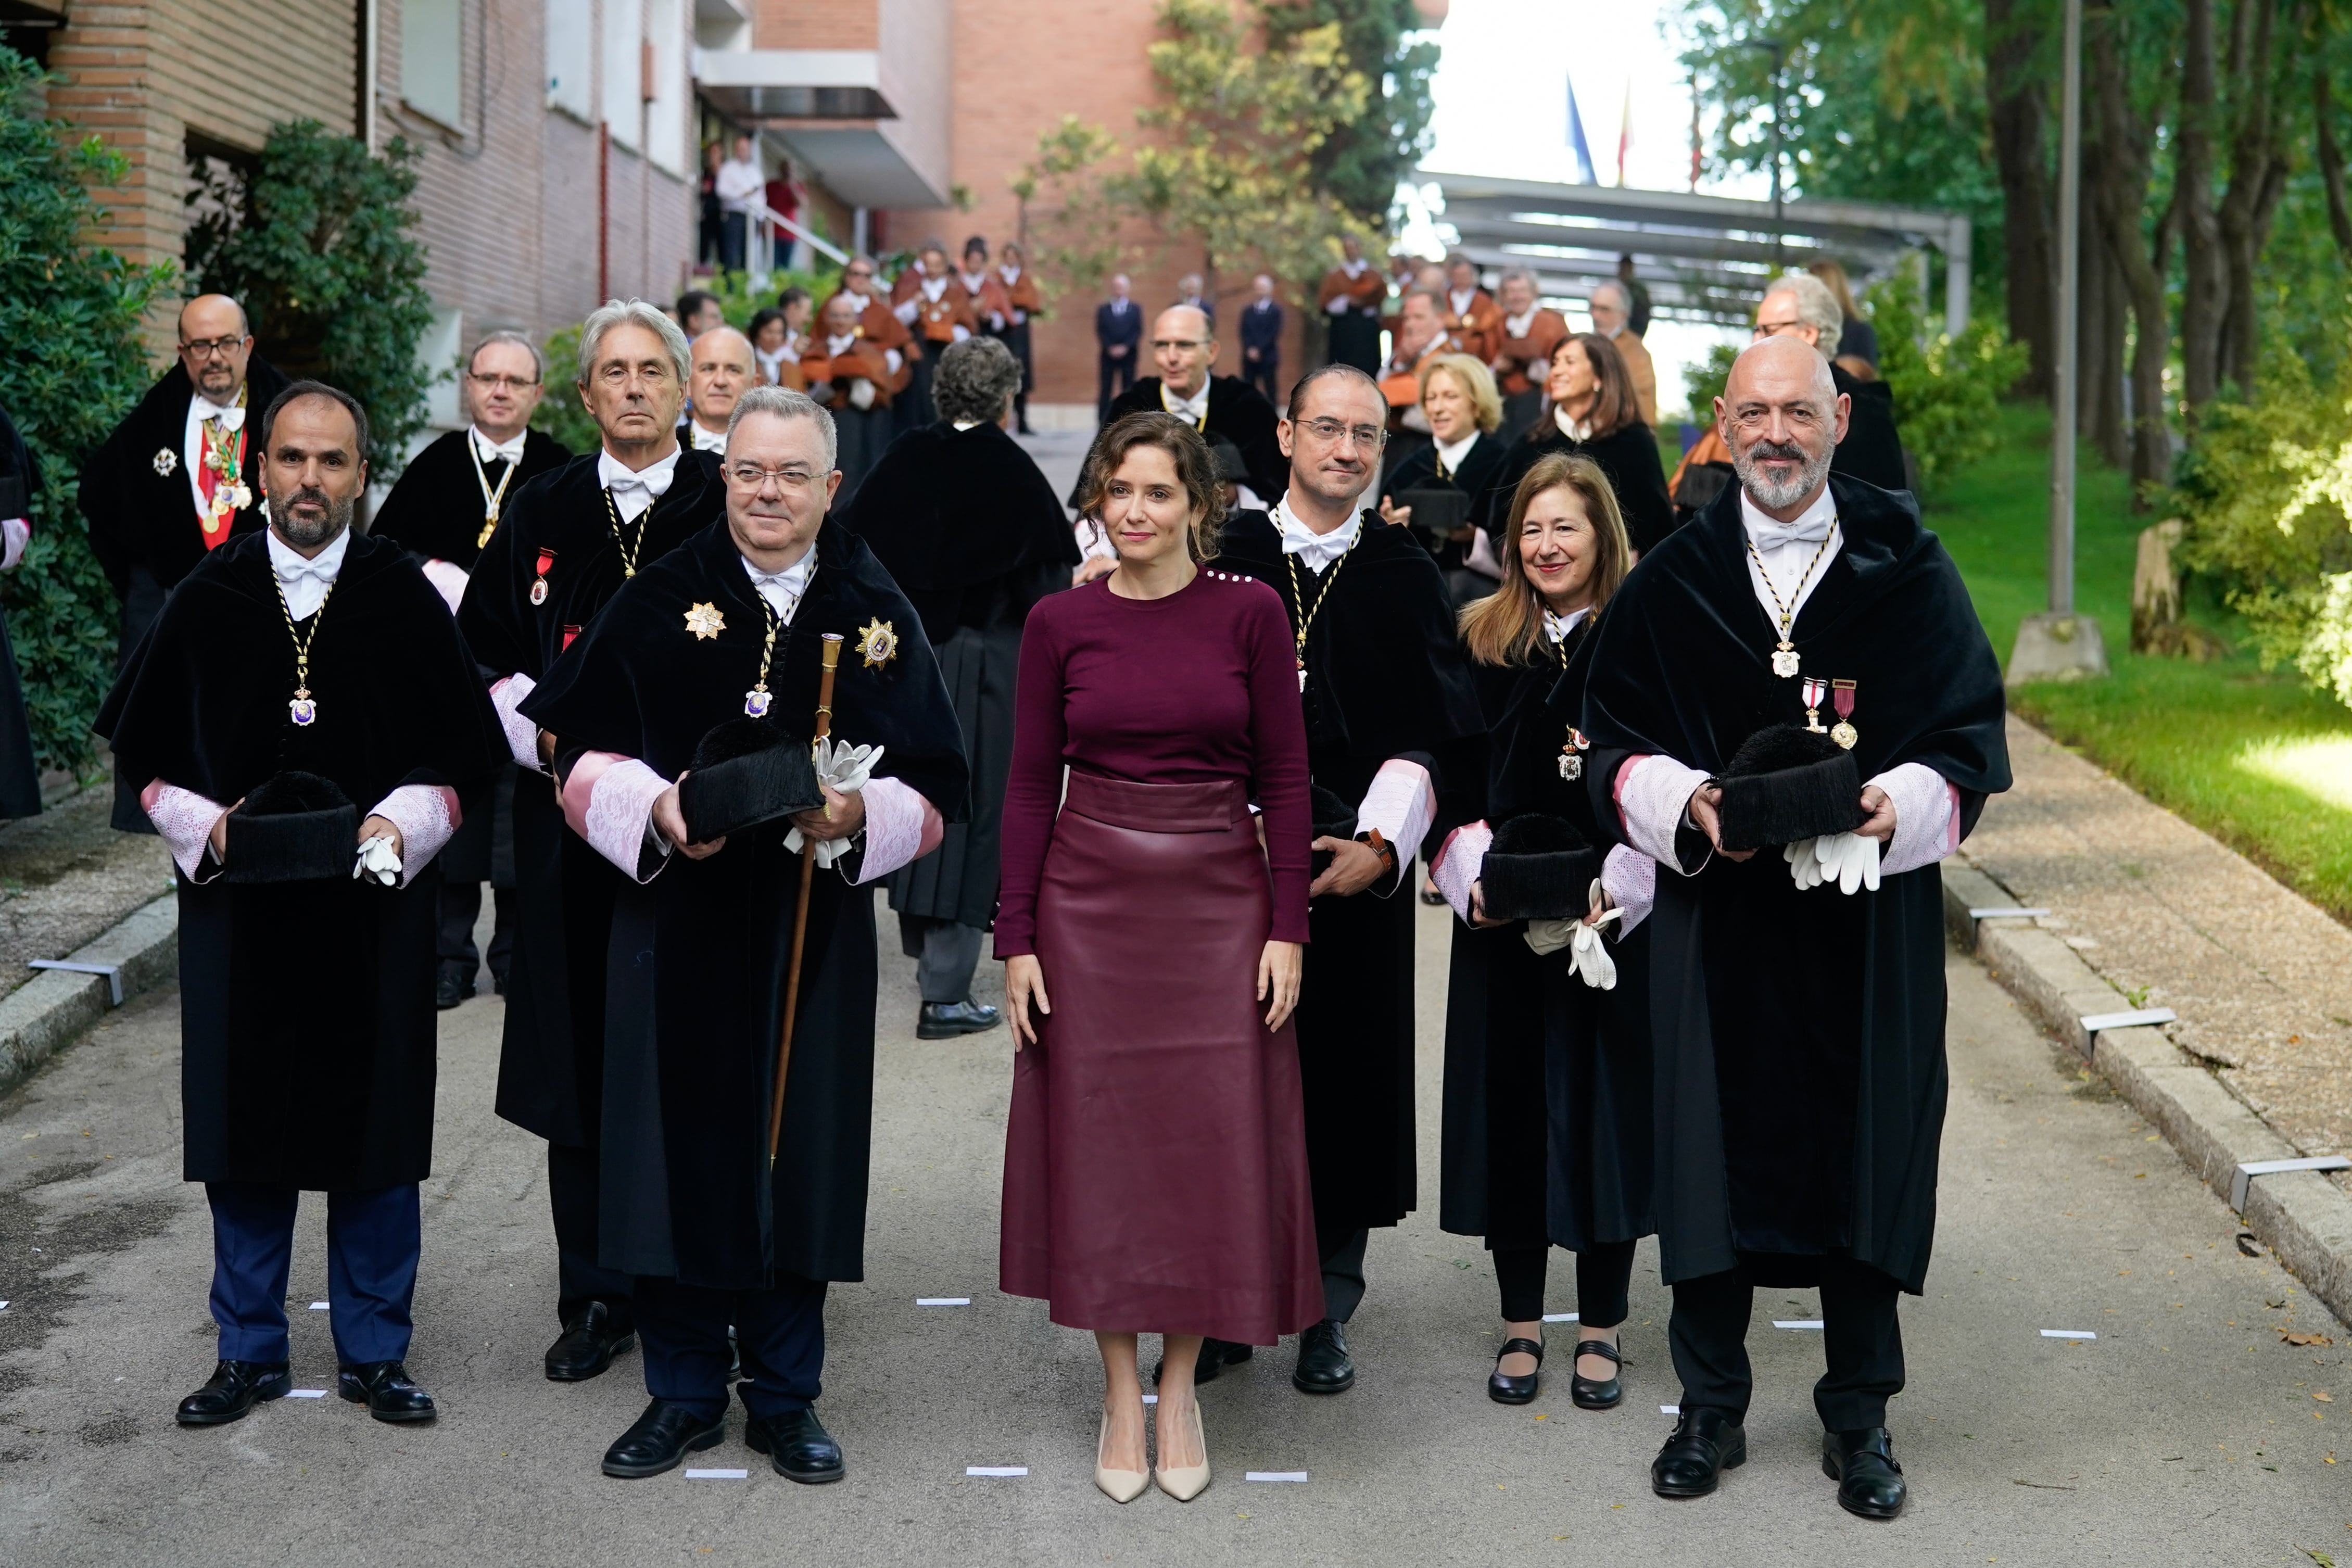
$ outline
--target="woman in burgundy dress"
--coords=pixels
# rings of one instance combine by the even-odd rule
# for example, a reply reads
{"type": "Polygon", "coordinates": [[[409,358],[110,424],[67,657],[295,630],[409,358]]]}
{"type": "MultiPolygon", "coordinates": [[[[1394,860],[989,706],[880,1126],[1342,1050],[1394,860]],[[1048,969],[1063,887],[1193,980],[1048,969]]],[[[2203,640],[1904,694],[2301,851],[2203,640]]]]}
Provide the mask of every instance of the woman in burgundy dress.
{"type": "Polygon", "coordinates": [[[1150,412],[1122,418],[1097,443],[1082,489],[1120,553],[1113,574],[1039,603],[1028,616],[1019,666],[1013,754],[1003,819],[1003,886],[995,931],[1017,1051],[1003,1187],[1001,1273],[1005,1292],[1047,1300],[1055,1322],[1095,1331],[1107,1376],[1096,1482],[1118,1502],[1131,1500],[1147,1484],[1138,1332],[1165,1335],[1160,1384],[1158,1484],[1185,1501],[1210,1480],[1192,1376],[1202,1336],[1262,1345],[1316,1322],[1323,1310],[1306,1163],[1298,1068],[1290,1025],[1307,936],[1311,832],[1306,743],[1286,614],[1275,590],[1249,579],[1202,571],[1223,513],[1213,457],[1196,429],[1150,412]]]}

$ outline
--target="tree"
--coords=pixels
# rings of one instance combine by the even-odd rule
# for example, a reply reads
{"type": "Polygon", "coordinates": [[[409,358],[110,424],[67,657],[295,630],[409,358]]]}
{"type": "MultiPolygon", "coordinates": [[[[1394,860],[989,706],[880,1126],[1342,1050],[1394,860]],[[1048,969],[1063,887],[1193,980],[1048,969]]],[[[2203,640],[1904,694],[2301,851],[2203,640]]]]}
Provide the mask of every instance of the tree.
{"type": "Polygon", "coordinates": [[[44,75],[21,55],[0,47],[0,338],[12,351],[0,360],[0,398],[25,438],[39,478],[30,543],[18,568],[0,580],[37,752],[45,766],[79,768],[96,749],[89,726],[113,676],[118,605],[92,553],[74,498],[80,465],[145,392],[152,376],[140,340],[143,312],[173,281],[169,265],[134,266],[112,250],[84,242],[107,223],[95,194],[122,183],[130,163],[94,135],[74,142],[62,124],[45,120],[40,100],[44,75]]]}
{"type": "Polygon", "coordinates": [[[1303,31],[1331,25],[1339,26],[1342,52],[1349,65],[1368,85],[1367,107],[1353,122],[1336,125],[1311,162],[1318,185],[1366,225],[1380,229],[1391,221],[1398,184],[1407,180],[1432,143],[1429,125],[1433,108],[1430,85],[1440,54],[1438,44],[1426,38],[1404,41],[1423,26],[1412,0],[1280,0],[1262,12],[1270,46],[1280,47],[1303,31]]]}
{"type": "Polygon", "coordinates": [[[215,163],[188,200],[200,214],[187,236],[188,271],[202,289],[231,295],[246,305],[260,351],[289,375],[324,379],[356,396],[370,414],[372,468],[388,474],[396,467],[409,437],[424,427],[425,391],[453,368],[419,365],[416,347],[434,320],[424,247],[410,233],[417,220],[406,204],[416,184],[415,149],[397,138],[375,156],[355,139],[338,135],[308,120],[274,126],[251,174],[215,163]]]}

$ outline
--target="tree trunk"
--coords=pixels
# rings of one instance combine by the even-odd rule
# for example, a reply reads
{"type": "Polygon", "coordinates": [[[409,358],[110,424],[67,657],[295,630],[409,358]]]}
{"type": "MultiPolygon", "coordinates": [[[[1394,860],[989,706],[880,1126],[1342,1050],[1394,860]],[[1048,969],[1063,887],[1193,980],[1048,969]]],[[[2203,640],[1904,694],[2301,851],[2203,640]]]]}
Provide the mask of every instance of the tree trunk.
{"type": "Polygon", "coordinates": [[[2210,404],[2218,391],[2221,336],[2228,307],[2228,279],[2219,221],[2214,209],[2217,60],[2213,0],[2186,0],[2181,55],[2182,77],[2175,184],[2184,260],[2181,330],[2184,398],[2193,413],[2210,404]]]}
{"type": "Polygon", "coordinates": [[[2078,429],[2109,464],[2120,468],[2129,458],[2119,395],[2127,305],[2110,250],[2112,240],[2098,183],[2111,165],[2097,115],[2085,112],[2083,136],[2079,223],[2081,249],[2078,315],[2076,413],[2078,429]]]}
{"type": "Polygon", "coordinates": [[[2221,382],[2236,384],[2242,395],[2251,395],[2260,347],[2255,271],[2276,205],[2284,192],[2285,159],[2272,106],[2276,0],[2238,0],[2229,56],[2234,124],[2231,184],[2217,215],[2228,275],[2227,300],[2216,370],[2221,382]]]}
{"type": "Polygon", "coordinates": [[[2020,389],[2045,398],[2051,394],[2055,359],[2054,312],[2055,273],[2054,194],[2051,174],[2048,84],[2044,62],[2037,58],[2044,40],[2030,18],[2037,12],[2031,0],[1985,0],[1986,88],[1990,124],[2003,195],[2007,306],[2010,336],[2030,346],[2030,367],[2020,389]]]}
{"type": "Polygon", "coordinates": [[[2325,188],[2330,226],[2340,253],[2347,263],[2352,263],[2352,209],[2347,209],[2344,154],[2335,134],[2331,80],[2324,52],[2315,50],[2313,68],[2314,82],[2313,95],[2316,140],[2315,160],[2325,188]]]}
{"type": "Polygon", "coordinates": [[[2152,246],[2143,250],[2139,226],[2149,176],[2150,136],[2133,112],[2125,72],[2121,19],[2111,6],[2102,5],[2085,16],[2087,110],[2098,118],[2103,143],[2116,152],[2097,179],[2110,257],[2129,303],[2136,330],[2131,348],[2130,468],[2134,510],[2145,510],[2148,488],[2168,480],[2171,458],[2164,374],[2169,345],[2165,279],[2173,218],[2169,211],[2158,221],[2152,246]]]}

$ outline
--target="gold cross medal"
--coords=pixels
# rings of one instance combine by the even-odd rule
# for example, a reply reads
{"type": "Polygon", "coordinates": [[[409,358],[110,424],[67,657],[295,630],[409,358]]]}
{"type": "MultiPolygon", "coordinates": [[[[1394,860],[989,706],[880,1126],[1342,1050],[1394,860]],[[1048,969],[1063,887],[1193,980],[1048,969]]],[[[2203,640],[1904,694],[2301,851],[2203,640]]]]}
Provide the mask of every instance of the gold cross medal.
{"type": "Polygon", "coordinates": [[[864,658],[865,667],[870,668],[885,665],[897,656],[898,643],[892,623],[882,621],[877,617],[861,629],[856,648],[864,658]]]}
{"type": "Polygon", "coordinates": [[[1581,778],[1583,768],[1583,759],[1580,753],[1590,748],[1590,742],[1577,727],[1570,726],[1568,730],[1561,754],[1558,760],[1559,775],[1565,782],[1575,782],[1581,778]]]}

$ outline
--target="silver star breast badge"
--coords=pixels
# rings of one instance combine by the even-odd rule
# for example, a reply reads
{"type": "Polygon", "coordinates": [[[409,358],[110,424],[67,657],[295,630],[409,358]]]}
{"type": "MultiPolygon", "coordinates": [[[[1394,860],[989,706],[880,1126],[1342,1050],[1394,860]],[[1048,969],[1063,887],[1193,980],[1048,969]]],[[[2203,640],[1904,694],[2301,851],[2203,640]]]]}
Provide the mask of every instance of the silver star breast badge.
{"type": "Polygon", "coordinates": [[[179,460],[177,454],[168,447],[158,449],[152,459],[152,464],[154,472],[161,477],[169,478],[176,469],[179,460]]]}

